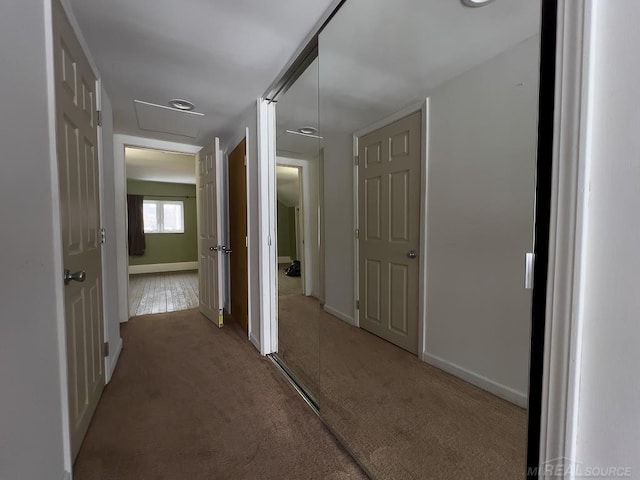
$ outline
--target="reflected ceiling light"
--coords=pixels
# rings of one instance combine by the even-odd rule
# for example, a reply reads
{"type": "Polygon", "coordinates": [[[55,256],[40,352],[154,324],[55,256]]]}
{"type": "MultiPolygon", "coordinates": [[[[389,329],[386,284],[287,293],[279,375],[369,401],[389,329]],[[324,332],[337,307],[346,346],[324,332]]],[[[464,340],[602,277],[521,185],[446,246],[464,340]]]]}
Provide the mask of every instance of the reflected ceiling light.
{"type": "Polygon", "coordinates": [[[307,126],[306,126],[298,129],[298,132],[307,135],[313,135],[317,133],[317,129],[313,127],[307,126]]]}
{"type": "Polygon", "coordinates": [[[465,6],[470,7],[479,7],[484,6],[494,1],[495,0],[461,0],[461,1],[465,6]]]}
{"type": "MultiPolygon", "coordinates": [[[[303,136],[306,137],[319,139],[323,139],[325,137],[311,133],[306,133],[302,132],[302,130],[307,127],[303,127],[303,128],[296,130],[285,130],[286,133],[303,136]]],[[[317,130],[311,127],[308,128],[310,128],[315,132],[317,132],[317,130]]]]}
{"type": "Polygon", "coordinates": [[[186,111],[191,111],[195,109],[195,107],[193,103],[183,99],[173,99],[168,102],[168,103],[171,107],[179,110],[186,111]]]}

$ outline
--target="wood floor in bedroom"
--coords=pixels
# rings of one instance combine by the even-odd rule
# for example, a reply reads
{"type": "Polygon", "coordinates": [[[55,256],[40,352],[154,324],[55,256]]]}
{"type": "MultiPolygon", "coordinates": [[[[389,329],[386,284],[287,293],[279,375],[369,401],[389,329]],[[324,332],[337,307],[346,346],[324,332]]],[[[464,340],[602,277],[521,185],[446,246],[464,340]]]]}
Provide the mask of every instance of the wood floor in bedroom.
{"type": "Polygon", "coordinates": [[[130,317],[156,313],[165,313],[199,307],[198,286],[198,276],[197,271],[186,271],[184,272],[172,272],[130,275],[129,280],[129,313],[130,317]]]}

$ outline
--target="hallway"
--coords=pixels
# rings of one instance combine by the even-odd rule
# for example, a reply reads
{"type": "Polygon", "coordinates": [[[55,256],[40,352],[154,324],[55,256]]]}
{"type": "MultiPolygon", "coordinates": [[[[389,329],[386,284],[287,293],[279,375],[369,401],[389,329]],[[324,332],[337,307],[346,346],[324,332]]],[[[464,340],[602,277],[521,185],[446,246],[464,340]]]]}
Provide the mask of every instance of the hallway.
{"type": "Polygon", "coordinates": [[[125,346],[113,379],[106,388],[75,464],[74,480],[187,479],[191,480],[230,479],[367,479],[364,474],[277,370],[250,345],[239,328],[232,323],[219,330],[194,309],[173,313],[138,317],[121,326],[125,346]]]}

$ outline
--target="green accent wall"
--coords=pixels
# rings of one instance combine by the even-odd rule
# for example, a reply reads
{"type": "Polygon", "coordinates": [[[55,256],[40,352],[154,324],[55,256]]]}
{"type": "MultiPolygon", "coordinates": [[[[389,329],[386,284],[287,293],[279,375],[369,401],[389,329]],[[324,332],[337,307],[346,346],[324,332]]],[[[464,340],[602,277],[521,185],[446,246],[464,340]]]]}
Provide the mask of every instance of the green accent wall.
{"type": "Polygon", "coordinates": [[[290,207],[279,201],[277,203],[277,215],[278,257],[289,257],[294,260],[297,259],[297,251],[295,225],[295,219],[296,211],[295,207],[290,207]]]}
{"type": "Polygon", "coordinates": [[[197,224],[196,189],[195,185],[134,180],[127,180],[127,194],[143,195],[145,199],[154,200],[180,200],[184,201],[185,233],[145,233],[146,247],[145,254],[141,256],[129,256],[129,265],[141,265],[186,262],[198,261],[197,244],[197,224]],[[189,198],[175,198],[177,196],[189,198]]]}

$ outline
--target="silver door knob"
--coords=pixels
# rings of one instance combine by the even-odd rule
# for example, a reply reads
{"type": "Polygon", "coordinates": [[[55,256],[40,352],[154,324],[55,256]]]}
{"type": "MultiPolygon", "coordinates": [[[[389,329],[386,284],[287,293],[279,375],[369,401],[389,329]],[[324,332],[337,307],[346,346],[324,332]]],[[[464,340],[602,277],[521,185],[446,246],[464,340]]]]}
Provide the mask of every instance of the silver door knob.
{"type": "Polygon", "coordinates": [[[417,256],[417,252],[415,250],[411,250],[407,252],[407,257],[411,259],[415,259],[417,256]]]}
{"type": "Polygon", "coordinates": [[[232,250],[225,246],[222,246],[221,248],[224,253],[227,254],[233,253],[232,252],[232,250]]]}
{"type": "Polygon", "coordinates": [[[210,249],[208,250],[213,251],[217,251],[217,247],[214,247],[212,246],[208,248],[210,249]]]}
{"type": "Polygon", "coordinates": [[[68,285],[71,281],[84,282],[86,278],[86,273],[84,270],[75,272],[72,273],[70,270],[66,269],[64,271],[64,285],[68,285]]]}

